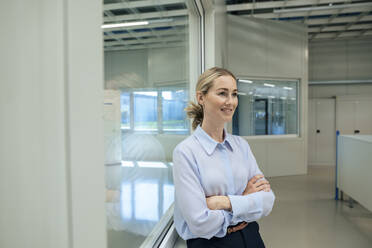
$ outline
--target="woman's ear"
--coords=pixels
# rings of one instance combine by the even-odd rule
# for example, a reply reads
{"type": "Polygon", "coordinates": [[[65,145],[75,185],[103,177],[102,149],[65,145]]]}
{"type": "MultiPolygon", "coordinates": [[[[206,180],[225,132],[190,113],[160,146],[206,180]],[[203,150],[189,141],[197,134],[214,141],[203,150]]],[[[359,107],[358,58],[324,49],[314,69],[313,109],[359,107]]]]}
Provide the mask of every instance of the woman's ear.
{"type": "Polygon", "coordinates": [[[198,104],[203,105],[204,103],[204,96],[201,91],[197,91],[196,93],[196,97],[198,104]]]}

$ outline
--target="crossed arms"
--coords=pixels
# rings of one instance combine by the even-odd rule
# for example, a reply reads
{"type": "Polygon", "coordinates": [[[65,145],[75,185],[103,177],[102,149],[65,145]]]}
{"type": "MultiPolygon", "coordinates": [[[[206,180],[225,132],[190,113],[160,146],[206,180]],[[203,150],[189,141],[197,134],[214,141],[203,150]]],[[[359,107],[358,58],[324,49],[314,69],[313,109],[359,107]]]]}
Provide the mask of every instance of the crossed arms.
{"type": "Polygon", "coordinates": [[[207,238],[208,239],[214,236],[221,237],[226,234],[227,227],[233,222],[237,223],[242,221],[249,222],[255,221],[270,213],[274,203],[275,197],[270,188],[270,184],[266,181],[260,173],[251,173],[255,176],[250,179],[245,189],[241,195],[216,196],[206,197],[198,175],[198,171],[192,160],[192,156],[183,149],[176,149],[173,156],[174,162],[173,174],[176,191],[175,198],[177,208],[183,219],[187,224],[189,231],[197,237],[207,238]]]}

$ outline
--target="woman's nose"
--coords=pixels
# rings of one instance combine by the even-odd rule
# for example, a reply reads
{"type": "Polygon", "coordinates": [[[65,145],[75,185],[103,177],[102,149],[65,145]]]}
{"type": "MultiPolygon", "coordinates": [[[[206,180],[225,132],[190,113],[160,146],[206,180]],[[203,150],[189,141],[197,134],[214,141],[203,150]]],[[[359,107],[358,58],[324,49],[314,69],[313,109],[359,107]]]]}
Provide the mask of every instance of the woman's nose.
{"type": "Polygon", "coordinates": [[[226,100],[226,104],[225,102],[226,106],[227,104],[231,104],[233,101],[233,96],[229,95],[226,100]]]}

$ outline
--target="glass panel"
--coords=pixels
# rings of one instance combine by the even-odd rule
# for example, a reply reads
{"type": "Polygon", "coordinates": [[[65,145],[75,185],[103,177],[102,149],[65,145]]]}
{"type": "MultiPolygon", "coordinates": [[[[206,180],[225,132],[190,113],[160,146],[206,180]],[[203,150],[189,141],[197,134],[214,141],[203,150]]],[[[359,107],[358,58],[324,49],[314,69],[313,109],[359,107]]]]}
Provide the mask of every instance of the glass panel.
{"type": "Polygon", "coordinates": [[[121,27],[111,27],[103,26],[105,79],[105,150],[106,156],[105,165],[107,230],[108,248],[121,247],[139,247],[154,229],[174,201],[174,190],[171,164],[173,148],[187,136],[190,132],[184,109],[188,101],[189,75],[199,74],[200,61],[195,62],[195,57],[200,57],[200,51],[192,52],[193,58],[189,59],[190,49],[197,49],[200,44],[189,44],[189,33],[192,29],[194,39],[199,36],[199,17],[195,14],[189,16],[189,12],[196,13],[192,8],[192,3],[179,1],[170,4],[165,1],[136,1],[104,0],[104,25],[121,22],[126,24],[121,27]],[[177,16],[172,16],[172,10],[178,10],[177,16]],[[194,27],[189,29],[189,24],[194,27]]]}
{"type": "Polygon", "coordinates": [[[233,134],[244,136],[259,135],[275,135],[298,134],[298,110],[297,91],[299,84],[299,80],[285,80],[239,79],[238,83],[239,97],[239,104],[233,119],[233,134]]]}

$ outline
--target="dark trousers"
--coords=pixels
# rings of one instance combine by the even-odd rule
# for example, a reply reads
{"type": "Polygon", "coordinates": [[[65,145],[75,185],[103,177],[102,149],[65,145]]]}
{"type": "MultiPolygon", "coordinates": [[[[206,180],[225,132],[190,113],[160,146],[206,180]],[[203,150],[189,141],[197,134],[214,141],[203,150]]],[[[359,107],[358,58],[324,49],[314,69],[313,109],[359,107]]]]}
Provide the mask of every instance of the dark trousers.
{"type": "Polygon", "coordinates": [[[247,248],[265,248],[263,241],[259,233],[259,227],[257,222],[250,222],[244,229],[228,234],[224,237],[220,238],[214,237],[208,240],[203,238],[190,239],[186,241],[188,248],[247,248]]]}

